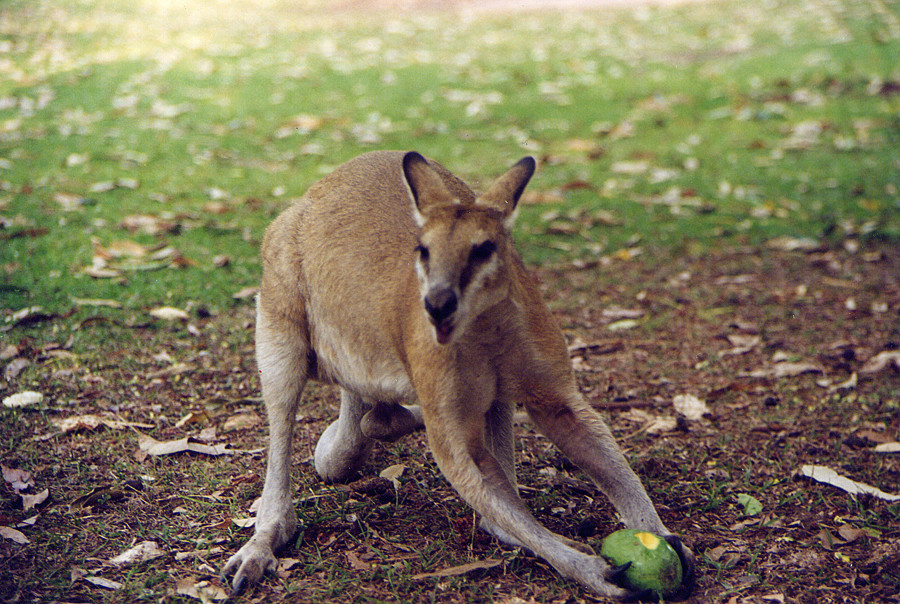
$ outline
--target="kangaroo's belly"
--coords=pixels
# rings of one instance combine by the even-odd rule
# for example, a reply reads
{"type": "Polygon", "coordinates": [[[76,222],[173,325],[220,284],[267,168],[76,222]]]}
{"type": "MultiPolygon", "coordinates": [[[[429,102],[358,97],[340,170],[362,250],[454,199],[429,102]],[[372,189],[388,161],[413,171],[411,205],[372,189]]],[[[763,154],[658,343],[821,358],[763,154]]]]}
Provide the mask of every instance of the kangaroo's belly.
{"type": "Polygon", "coordinates": [[[320,321],[312,321],[310,339],[315,358],[315,378],[323,382],[335,384],[368,399],[389,402],[398,402],[415,398],[415,393],[405,366],[395,353],[390,343],[379,338],[377,333],[361,333],[351,328],[342,328],[320,321]]]}

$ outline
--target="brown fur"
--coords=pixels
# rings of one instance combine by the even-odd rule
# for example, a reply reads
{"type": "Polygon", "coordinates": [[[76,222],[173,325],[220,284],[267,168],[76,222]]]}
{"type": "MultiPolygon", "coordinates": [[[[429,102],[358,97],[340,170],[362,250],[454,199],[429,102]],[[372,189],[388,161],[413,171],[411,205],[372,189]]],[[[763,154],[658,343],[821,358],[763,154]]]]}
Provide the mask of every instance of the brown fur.
{"type": "MultiPolygon", "coordinates": [[[[262,249],[264,271],[258,305],[257,354],[271,434],[269,461],[255,535],[226,565],[236,591],[276,566],[275,552],[296,530],[296,515],[291,503],[289,471],[293,418],[306,379],[317,379],[341,386],[341,408],[338,420],[328,427],[316,448],[316,469],[325,481],[341,481],[352,477],[370,455],[374,439],[390,441],[425,425],[431,450],[442,472],[463,498],[482,516],[482,527],[506,542],[527,547],[567,576],[604,595],[625,596],[629,593],[608,581],[616,572],[586,546],[561,537],[539,525],[518,497],[515,478],[512,414],[516,403],[524,404],[535,425],[594,480],[611,500],[627,526],[670,535],[600,417],[579,394],[563,337],[514,247],[509,233],[517,201],[534,170],[534,161],[526,157],[501,177],[481,196],[441,166],[414,153],[376,152],[353,159],[310,188],[304,197],[278,217],[267,230],[262,249]],[[419,407],[400,404],[415,397],[419,407]]],[[[689,567],[693,556],[676,539],[672,539],[689,567]]]]}

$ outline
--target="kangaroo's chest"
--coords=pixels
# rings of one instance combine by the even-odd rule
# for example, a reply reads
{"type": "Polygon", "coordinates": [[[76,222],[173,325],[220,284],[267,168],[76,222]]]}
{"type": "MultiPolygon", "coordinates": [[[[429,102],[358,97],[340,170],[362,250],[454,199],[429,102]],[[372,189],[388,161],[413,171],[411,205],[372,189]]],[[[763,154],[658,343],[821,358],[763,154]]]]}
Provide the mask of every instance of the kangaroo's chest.
{"type": "Polygon", "coordinates": [[[352,330],[342,329],[338,326],[317,323],[311,331],[311,343],[316,359],[316,377],[319,381],[336,384],[369,399],[390,402],[412,399],[415,394],[405,367],[401,360],[385,342],[379,342],[372,335],[360,337],[352,330]]]}

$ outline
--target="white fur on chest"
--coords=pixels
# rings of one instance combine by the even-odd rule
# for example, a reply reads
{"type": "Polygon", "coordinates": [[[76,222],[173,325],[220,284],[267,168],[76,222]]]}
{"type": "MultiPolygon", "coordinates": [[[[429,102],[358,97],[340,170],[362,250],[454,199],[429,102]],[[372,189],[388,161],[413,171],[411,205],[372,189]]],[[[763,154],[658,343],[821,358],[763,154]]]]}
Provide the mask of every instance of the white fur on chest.
{"type": "Polygon", "coordinates": [[[415,394],[405,367],[389,345],[374,338],[366,338],[364,342],[356,341],[337,326],[319,321],[311,321],[311,343],[317,358],[319,380],[334,383],[367,399],[389,402],[397,402],[414,398],[415,394]]]}

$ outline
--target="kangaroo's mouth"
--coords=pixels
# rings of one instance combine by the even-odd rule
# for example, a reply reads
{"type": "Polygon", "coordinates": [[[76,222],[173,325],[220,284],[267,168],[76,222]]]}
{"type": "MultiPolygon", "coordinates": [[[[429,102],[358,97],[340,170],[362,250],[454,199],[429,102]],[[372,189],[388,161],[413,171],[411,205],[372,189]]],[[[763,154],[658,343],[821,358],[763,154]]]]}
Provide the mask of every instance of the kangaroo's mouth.
{"type": "Polygon", "coordinates": [[[452,321],[446,320],[441,322],[433,324],[436,339],[439,344],[443,345],[448,343],[452,335],[454,328],[452,321]]]}

